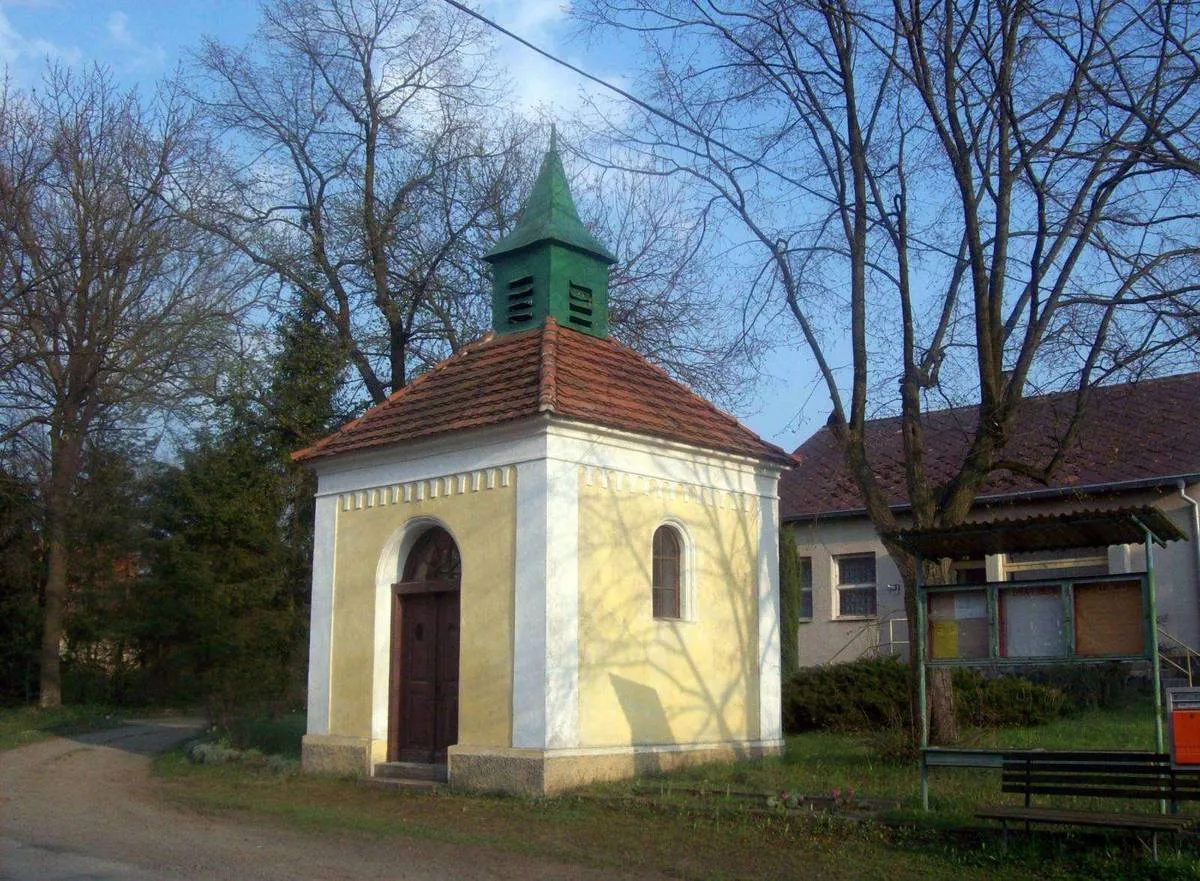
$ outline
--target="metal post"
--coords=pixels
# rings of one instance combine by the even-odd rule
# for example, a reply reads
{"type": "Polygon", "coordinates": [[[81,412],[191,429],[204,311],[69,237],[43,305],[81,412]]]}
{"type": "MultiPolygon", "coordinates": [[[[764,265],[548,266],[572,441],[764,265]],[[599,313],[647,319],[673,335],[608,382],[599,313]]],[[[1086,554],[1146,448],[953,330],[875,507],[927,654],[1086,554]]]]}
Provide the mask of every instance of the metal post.
{"type": "MultiPolygon", "coordinates": [[[[1162,694],[1161,671],[1157,618],[1156,580],[1154,572],[1153,549],[1153,538],[1151,532],[1143,525],[1148,603],[1149,632],[1152,667],[1152,677],[1154,697],[1156,752],[1160,754],[1165,751],[1164,744],[1162,694]]],[[[1167,814],[1167,804],[1165,800],[1160,800],[1160,813],[1167,814]]]]}
{"type": "Polygon", "coordinates": [[[916,559],[916,573],[914,586],[916,605],[915,659],[917,666],[917,684],[921,723],[920,747],[921,753],[921,801],[923,810],[929,811],[929,795],[927,753],[929,742],[929,721],[927,701],[926,664],[926,614],[922,558],[918,555],[916,559]]]}
{"type": "Polygon", "coordinates": [[[1147,583],[1149,628],[1154,694],[1156,751],[1160,753],[1164,752],[1164,742],[1161,673],[1157,617],[1156,583],[1153,556],[1153,539],[1150,531],[1143,528],[1145,539],[1146,575],[1147,583]]]}

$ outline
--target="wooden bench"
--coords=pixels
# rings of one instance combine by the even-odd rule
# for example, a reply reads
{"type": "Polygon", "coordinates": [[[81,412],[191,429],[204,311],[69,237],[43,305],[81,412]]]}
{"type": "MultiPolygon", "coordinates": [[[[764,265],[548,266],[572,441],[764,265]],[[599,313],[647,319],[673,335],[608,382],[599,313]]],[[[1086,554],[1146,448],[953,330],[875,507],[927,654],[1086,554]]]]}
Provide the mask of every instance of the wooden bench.
{"type": "Polygon", "coordinates": [[[1181,832],[1192,824],[1194,818],[1180,817],[1175,812],[1179,802],[1200,800],[1200,771],[1171,769],[1169,755],[1149,752],[1106,751],[1036,751],[1005,752],[1002,757],[1002,792],[1024,795],[1024,806],[981,806],[975,817],[1001,821],[1007,842],[1008,822],[1022,822],[1028,830],[1033,823],[1120,829],[1153,833],[1156,853],[1158,832],[1181,832]],[[1032,806],[1033,795],[1160,801],[1167,804],[1172,813],[1113,812],[1032,806]]]}

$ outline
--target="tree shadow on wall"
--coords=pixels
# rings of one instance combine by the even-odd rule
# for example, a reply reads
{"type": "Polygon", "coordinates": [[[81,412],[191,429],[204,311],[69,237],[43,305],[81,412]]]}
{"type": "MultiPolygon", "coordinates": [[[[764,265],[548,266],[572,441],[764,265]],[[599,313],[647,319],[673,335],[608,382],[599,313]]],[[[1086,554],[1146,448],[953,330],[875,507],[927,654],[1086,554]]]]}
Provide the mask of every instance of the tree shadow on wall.
{"type": "MultiPolygon", "coordinates": [[[[746,756],[741,740],[756,737],[759,717],[759,674],[758,593],[767,586],[759,584],[757,552],[761,523],[757,496],[738,494],[734,480],[697,463],[692,485],[628,474],[619,476],[598,467],[581,476],[580,522],[590,525],[584,537],[605,536],[608,540],[592,546],[592,578],[609,578],[611,573],[624,573],[625,588],[603,602],[586,601],[580,610],[581,638],[581,678],[605,682],[629,726],[629,742],[636,746],[719,743],[731,747],[734,759],[746,756]],[[700,603],[690,620],[660,620],[653,618],[651,541],[654,528],[668,518],[679,521],[696,539],[693,551],[693,594],[700,603]],[[708,488],[714,480],[725,487],[714,492],[708,488]]],[[[599,744],[624,742],[611,731],[594,732],[591,737],[599,744]]],[[[583,577],[580,594],[598,596],[597,585],[583,577]]],[[[644,770],[655,770],[663,759],[646,757],[644,770]]]]}
{"type": "MultiPolygon", "coordinates": [[[[633,744],[670,744],[675,742],[674,735],[658,692],[653,688],[626,678],[610,673],[609,678],[619,704],[628,724],[633,744]]],[[[651,773],[663,770],[660,757],[656,754],[643,753],[635,756],[635,772],[640,773],[651,773]]]]}

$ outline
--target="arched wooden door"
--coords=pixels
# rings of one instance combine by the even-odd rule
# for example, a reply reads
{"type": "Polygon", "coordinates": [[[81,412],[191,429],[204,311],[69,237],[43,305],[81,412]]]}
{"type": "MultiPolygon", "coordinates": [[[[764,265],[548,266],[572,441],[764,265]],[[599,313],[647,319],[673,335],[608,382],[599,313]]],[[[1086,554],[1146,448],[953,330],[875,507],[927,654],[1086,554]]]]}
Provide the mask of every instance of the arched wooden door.
{"type": "Polygon", "coordinates": [[[447,747],[457,742],[461,560],[454,539],[441,527],[432,527],[420,536],[406,559],[401,581],[393,585],[392,648],[389,717],[389,761],[445,763],[447,747]]]}

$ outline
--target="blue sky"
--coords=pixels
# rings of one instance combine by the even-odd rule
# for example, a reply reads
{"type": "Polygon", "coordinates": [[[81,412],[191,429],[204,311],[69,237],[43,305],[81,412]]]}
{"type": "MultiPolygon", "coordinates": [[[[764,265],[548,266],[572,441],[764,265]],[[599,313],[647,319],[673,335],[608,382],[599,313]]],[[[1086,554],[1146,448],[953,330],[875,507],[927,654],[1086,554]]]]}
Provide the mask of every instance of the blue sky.
{"type": "MultiPolygon", "coordinates": [[[[172,71],[204,34],[232,43],[241,43],[251,35],[257,23],[258,3],[247,0],[0,0],[0,59],[14,85],[35,86],[48,57],[69,64],[104,63],[128,83],[148,84],[172,71]]],[[[735,415],[763,437],[791,450],[823,423],[829,411],[828,399],[805,348],[799,342],[793,349],[775,349],[767,359],[755,393],[735,415]]],[[[612,82],[635,89],[634,60],[630,46],[586,44],[573,38],[564,0],[484,0],[475,6],[509,29],[612,82]]],[[[502,52],[521,103],[530,109],[546,105],[570,108],[583,88],[597,88],[509,40],[502,52]]]]}

